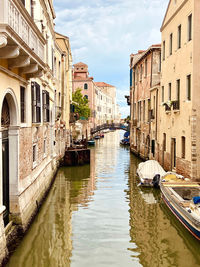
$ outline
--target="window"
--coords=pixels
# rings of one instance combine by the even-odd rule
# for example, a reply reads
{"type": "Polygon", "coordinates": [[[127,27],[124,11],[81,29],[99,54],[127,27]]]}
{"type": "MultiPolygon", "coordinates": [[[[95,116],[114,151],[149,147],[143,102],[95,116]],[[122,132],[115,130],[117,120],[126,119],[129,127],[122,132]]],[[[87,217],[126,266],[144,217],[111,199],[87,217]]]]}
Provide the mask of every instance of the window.
{"type": "Polygon", "coordinates": [[[43,153],[46,154],[46,140],[45,138],[43,145],[43,153]]]}
{"type": "Polygon", "coordinates": [[[61,107],[61,93],[59,91],[58,98],[58,106],[61,107]]]}
{"type": "Polygon", "coordinates": [[[54,66],[55,68],[54,63],[54,49],[52,47],[51,52],[51,59],[52,63],[51,61],[52,67],[52,71],[54,74],[54,66]]]}
{"type": "Polygon", "coordinates": [[[166,151],[166,133],[163,133],[163,151],[166,151]]]}
{"type": "Polygon", "coordinates": [[[130,88],[132,85],[132,77],[133,69],[131,67],[130,72],[130,88]]]}
{"type": "Polygon", "coordinates": [[[34,144],[33,147],[33,163],[37,162],[36,161],[36,152],[37,152],[36,148],[36,144],[34,144]]]}
{"type": "Polygon", "coordinates": [[[191,75],[188,75],[187,78],[187,100],[189,100],[190,102],[191,98],[191,75]]]}
{"type": "Polygon", "coordinates": [[[21,123],[24,123],[25,121],[25,88],[21,86],[20,87],[20,98],[21,112],[21,123]]]}
{"type": "Polygon", "coordinates": [[[181,79],[177,80],[177,84],[176,89],[177,90],[176,93],[176,100],[179,101],[180,101],[180,80],[181,79]]]}
{"type": "MultiPolygon", "coordinates": [[[[30,0],[31,12],[31,17],[34,18],[34,1],[32,0],[30,0]]],[[[24,2],[26,1],[24,0],[23,0],[24,2]]]]}
{"type": "Polygon", "coordinates": [[[164,102],[164,86],[162,86],[162,102],[164,102]]]}
{"type": "Polygon", "coordinates": [[[43,90],[42,94],[43,104],[43,122],[48,122],[50,121],[49,108],[49,92],[48,92],[44,90],[43,90]]]}
{"type": "Polygon", "coordinates": [[[143,68],[142,64],[140,67],[140,82],[142,80],[143,68]]]}
{"type": "Polygon", "coordinates": [[[169,54],[172,55],[172,51],[173,39],[173,35],[171,32],[170,36],[169,45],[169,54]]]}
{"type": "Polygon", "coordinates": [[[163,62],[165,59],[165,41],[163,41],[163,62]]]}
{"type": "Polygon", "coordinates": [[[178,43],[177,44],[177,48],[180,49],[181,47],[181,25],[179,25],[178,28],[178,32],[177,39],[178,43]]]}
{"type": "Polygon", "coordinates": [[[192,14],[188,16],[188,40],[189,42],[192,38],[192,14]]]}
{"type": "Polygon", "coordinates": [[[155,140],[151,140],[151,152],[154,158],[155,154],[155,140]]]}
{"type": "Polygon", "coordinates": [[[88,99],[88,95],[85,95],[84,98],[88,99]]]}
{"type": "Polygon", "coordinates": [[[185,148],[186,150],[185,146],[186,142],[185,141],[185,137],[183,136],[182,135],[181,140],[182,154],[182,158],[185,158],[185,148]]]}
{"type": "Polygon", "coordinates": [[[143,102],[143,120],[145,123],[145,99],[143,102]]]}
{"type": "Polygon", "coordinates": [[[168,100],[171,100],[171,83],[169,83],[168,92],[168,100]]]}
{"type": "Polygon", "coordinates": [[[145,61],[145,77],[147,77],[147,58],[145,61]]]}
{"type": "Polygon", "coordinates": [[[159,54],[159,70],[157,71],[161,72],[161,51],[159,54]]]}
{"type": "Polygon", "coordinates": [[[84,89],[87,90],[88,88],[88,84],[86,82],[84,85],[84,89]]]}
{"type": "Polygon", "coordinates": [[[36,82],[32,82],[31,85],[32,101],[32,121],[33,123],[37,123],[41,122],[41,110],[40,93],[40,85],[37,83],[36,82]]]}

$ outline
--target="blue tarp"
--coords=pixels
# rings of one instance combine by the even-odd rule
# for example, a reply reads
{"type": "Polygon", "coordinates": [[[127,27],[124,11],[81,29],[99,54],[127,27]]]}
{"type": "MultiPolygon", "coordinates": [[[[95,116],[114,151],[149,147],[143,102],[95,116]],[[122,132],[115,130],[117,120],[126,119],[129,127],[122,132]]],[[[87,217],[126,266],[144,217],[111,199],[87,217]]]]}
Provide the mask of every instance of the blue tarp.
{"type": "Polygon", "coordinates": [[[194,197],[193,196],[193,200],[194,204],[199,204],[200,202],[200,197],[198,196],[194,197]]]}
{"type": "Polygon", "coordinates": [[[130,136],[130,132],[128,130],[126,133],[125,131],[124,137],[129,137],[130,136]]]}

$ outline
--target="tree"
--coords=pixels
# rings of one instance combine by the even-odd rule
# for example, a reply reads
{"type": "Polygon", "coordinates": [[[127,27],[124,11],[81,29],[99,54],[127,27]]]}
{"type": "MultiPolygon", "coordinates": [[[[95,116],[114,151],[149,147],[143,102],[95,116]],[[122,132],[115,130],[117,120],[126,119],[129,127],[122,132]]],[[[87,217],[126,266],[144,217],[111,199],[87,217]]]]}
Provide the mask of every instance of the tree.
{"type": "Polygon", "coordinates": [[[78,89],[72,94],[72,98],[75,110],[74,111],[74,112],[79,114],[80,117],[85,117],[83,118],[88,119],[90,117],[91,111],[89,107],[89,102],[87,98],[82,95],[81,90],[80,88],[76,88],[78,89]]]}

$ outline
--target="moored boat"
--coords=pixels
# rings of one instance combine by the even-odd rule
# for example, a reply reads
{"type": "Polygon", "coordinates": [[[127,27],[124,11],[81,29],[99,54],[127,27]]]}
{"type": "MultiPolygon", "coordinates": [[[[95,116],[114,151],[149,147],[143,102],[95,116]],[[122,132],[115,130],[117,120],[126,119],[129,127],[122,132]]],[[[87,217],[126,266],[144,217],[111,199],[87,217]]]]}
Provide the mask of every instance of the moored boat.
{"type": "Polygon", "coordinates": [[[166,175],[166,173],[162,167],[157,161],[153,160],[148,160],[139,164],[137,170],[137,174],[140,180],[140,185],[145,186],[155,187],[159,187],[160,182],[162,178],[166,175]]]}
{"type": "Polygon", "coordinates": [[[162,194],[163,199],[165,203],[177,218],[194,237],[200,240],[200,188],[199,184],[182,180],[183,181],[176,182],[170,181],[166,182],[162,182],[160,186],[162,194]]]}
{"type": "Polygon", "coordinates": [[[95,144],[95,142],[92,138],[91,140],[87,140],[89,141],[87,142],[89,146],[94,146],[95,144]]]}

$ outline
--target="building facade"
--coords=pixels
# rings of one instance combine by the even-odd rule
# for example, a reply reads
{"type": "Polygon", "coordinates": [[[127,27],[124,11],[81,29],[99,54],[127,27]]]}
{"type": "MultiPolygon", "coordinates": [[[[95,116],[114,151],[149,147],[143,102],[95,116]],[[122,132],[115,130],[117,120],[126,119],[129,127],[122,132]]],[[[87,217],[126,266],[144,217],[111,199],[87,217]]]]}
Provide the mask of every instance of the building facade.
{"type": "MultiPolygon", "coordinates": [[[[7,244],[9,230],[15,226],[23,231],[27,229],[43,198],[51,183],[59,165],[59,161],[63,155],[66,141],[66,131],[68,124],[63,122],[62,106],[67,106],[62,99],[62,81],[61,71],[63,59],[62,50],[55,42],[54,22],[55,16],[52,0],[44,1],[34,1],[0,0],[0,79],[0,108],[1,114],[0,137],[0,213],[0,262],[8,253],[6,242],[7,244]]],[[[65,122],[69,120],[65,115],[65,122]]]]}
{"type": "Polygon", "coordinates": [[[160,110],[159,141],[160,145],[159,154],[159,160],[166,170],[173,170],[185,176],[197,180],[200,176],[200,144],[197,139],[200,135],[200,107],[198,101],[200,98],[199,71],[199,64],[200,47],[199,42],[200,26],[198,22],[200,11],[200,5],[199,1],[192,0],[186,1],[181,0],[177,1],[169,1],[168,7],[161,27],[162,41],[162,72],[160,98],[160,110]]]}
{"type": "Polygon", "coordinates": [[[128,98],[128,103],[129,101],[131,105],[130,132],[130,148],[132,152],[136,154],[145,159],[151,158],[155,158],[158,126],[158,93],[160,86],[160,59],[161,49],[160,45],[153,45],[145,51],[140,51],[136,54],[131,54],[130,59],[130,98],[128,98]]]}

